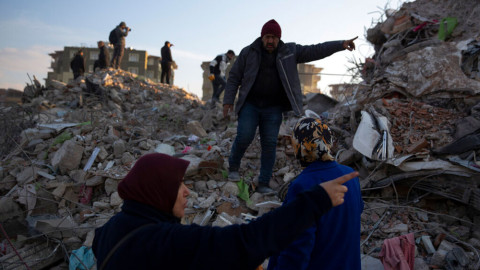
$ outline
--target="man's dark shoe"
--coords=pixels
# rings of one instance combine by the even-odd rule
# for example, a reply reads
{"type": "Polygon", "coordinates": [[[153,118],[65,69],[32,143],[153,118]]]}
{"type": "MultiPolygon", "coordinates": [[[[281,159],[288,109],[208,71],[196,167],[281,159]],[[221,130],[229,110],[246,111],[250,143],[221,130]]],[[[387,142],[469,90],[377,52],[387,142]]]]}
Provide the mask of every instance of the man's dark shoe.
{"type": "Polygon", "coordinates": [[[219,100],[215,99],[212,98],[209,102],[210,104],[210,108],[213,109],[217,107],[217,103],[219,103],[219,100]]]}
{"type": "Polygon", "coordinates": [[[240,176],[238,171],[229,171],[228,175],[228,179],[231,181],[235,182],[240,181],[240,176]]]}
{"type": "Polygon", "coordinates": [[[270,188],[267,184],[259,183],[258,188],[257,186],[256,192],[258,192],[264,194],[274,194],[275,192],[274,190],[270,188]]]}

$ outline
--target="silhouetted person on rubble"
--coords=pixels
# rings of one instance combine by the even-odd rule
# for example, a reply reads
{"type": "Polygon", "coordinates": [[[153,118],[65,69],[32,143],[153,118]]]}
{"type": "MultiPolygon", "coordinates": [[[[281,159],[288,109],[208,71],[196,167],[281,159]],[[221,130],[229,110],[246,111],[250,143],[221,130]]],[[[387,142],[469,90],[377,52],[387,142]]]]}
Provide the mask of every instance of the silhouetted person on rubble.
{"type": "Polygon", "coordinates": [[[332,207],[342,204],[347,188],[342,184],[359,174],[355,172],[316,186],[298,196],[288,204],[274,210],[247,224],[218,227],[191,225],[182,225],[179,220],[184,216],[190,192],[183,182],[184,175],[190,162],[164,154],[152,153],[141,157],[118,186],[118,193],[124,201],[121,211],[114,216],[103,226],[96,229],[92,247],[97,260],[98,270],[111,269],[209,269],[254,269],[268,257],[284,248],[302,232],[310,226],[332,207]]]}
{"type": "Polygon", "coordinates": [[[171,52],[170,47],[174,45],[169,42],[170,41],[165,41],[164,45],[161,49],[161,69],[162,67],[161,76],[161,83],[165,83],[170,84],[170,80],[172,69],[172,67],[173,61],[171,52]]]}
{"type": "Polygon", "coordinates": [[[109,41],[113,44],[114,48],[113,56],[112,58],[111,67],[118,69],[121,67],[121,64],[124,53],[125,45],[125,38],[131,30],[131,28],[127,27],[125,22],[121,22],[114,30],[114,34],[111,33],[109,37],[109,41]]]}
{"type": "MultiPolygon", "coordinates": [[[[349,188],[344,198],[345,203],[333,209],[319,218],[313,225],[305,231],[287,248],[274,256],[270,257],[268,270],[302,269],[349,270],[361,270],[360,245],[361,214],[364,208],[358,177],[344,184],[349,188]]],[[[320,184],[348,173],[353,172],[352,168],[336,163],[331,150],[333,143],[333,137],[329,127],[318,118],[303,117],[295,125],[292,136],[292,143],[295,155],[304,169],[291,183],[286,197],[283,203],[287,204],[296,198],[302,192],[320,184]]]]}
{"type": "Polygon", "coordinates": [[[85,71],[85,61],[83,55],[83,50],[80,49],[75,55],[71,62],[70,61],[70,66],[73,72],[74,78],[74,80],[81,76],[83,76],[85,71]]]}
{"type": "Polygon", "coordinates": [[[94,70],[95,72],[97,68],[104,69],[108,68],[110,60],[108,48],[106,47],[104,42],[102,41],[98,41],[97,44],[99,49],[99,53],[98,58],[94,63],[94,70]]]}
{"type": "Polygon", "coordinates": [[[237,135],[231,149],[229,160],[229,180],[237,182],[240,178],[239,171],[242,159],[246,150],[253,140],[258,126],[260,136],[261,150],[261,165],[257,191],[261,193],[272,193],[269,184],[275,162],[277,139],[282,120],[283,112],[293,110],[296,115],[301,115],[303,110],[303,96],[298,75],[297,64],[321,59],[329,56],[338,51],[355,49],[354,39],[334,41],[307,46],[291,43],[284,43],[281,39],[281,27],[275,20],[270,20],[263,25],[260,36],[250,45],[243,49],[237,58],[230,72],[225,91],[223,103],[223,114],[225,118],[233,109],[233,105],[238,92],[238,99],[236,103],[235,112],[238,116],[237,135]]]}
{"type": "Polygon", "coordinates": [[[228,52],[223,54],[218,55],[211,61],[209,66],[210,70],[209,80],[212,82],[213,89],[212,100],[211,99],[213,107],[217,101],[219,103],[220,94],[224,91],[226,84],[226,70],[229,63],[235,56],[234,50],[228,50],[228,52]]]}

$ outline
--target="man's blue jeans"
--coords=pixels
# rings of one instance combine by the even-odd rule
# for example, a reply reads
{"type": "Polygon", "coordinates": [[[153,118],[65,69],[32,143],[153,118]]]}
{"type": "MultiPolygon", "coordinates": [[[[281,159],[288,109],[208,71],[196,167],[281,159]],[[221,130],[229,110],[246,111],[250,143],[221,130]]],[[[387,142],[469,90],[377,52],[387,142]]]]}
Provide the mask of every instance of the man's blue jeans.
{"type": "Polygon", "coordinates": [[[212,81],[213,91],[212,99],[218,102],[221,94],[224,90],[226,85],[226,81],[225,77],[224,77],[219,74],[217,74],[216,76],[215,74],[215,79],[212,81]]]}
{"type": "Polygon", "coordinates": [[[229,171],[238,171],[242,157],[243,157],[246,150],[253,140],[258,126],[259,128],[261,147],[261,166],[259,178],[259,183],[268,184],[272,175],[273,167],[275,163],[277,139],[282,120],[282,108],[278,106],[263,108],[259,108],[247,102],[246,102],[240,111],[238,117],[237,135],[231,149],[231,153],[229,159],[229,171]]]}

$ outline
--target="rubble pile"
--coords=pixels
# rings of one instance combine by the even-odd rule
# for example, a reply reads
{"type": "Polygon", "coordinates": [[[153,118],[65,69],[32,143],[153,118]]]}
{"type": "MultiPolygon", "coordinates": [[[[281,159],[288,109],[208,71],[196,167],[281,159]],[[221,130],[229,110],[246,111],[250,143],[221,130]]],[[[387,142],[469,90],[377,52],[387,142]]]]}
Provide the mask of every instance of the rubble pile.
{"type": "Polygon", "coordinates": [[[330,121],[338,139],[336,159],[361,171],[361,186],[366,206],[362,219],[362,247],[365,254],[378,258],[382,241],[414,232],[416,243],[415,269],[479,269],[480,203],[480,114],[480,78],[478,74],[478,57],[480,53],[480,6],[477,1],[430,1],[418,0],[404,4],[398,11],[386,10],[386,20],[378,23],[367,31],[367,38],[375,47],[375,55],[365,60],[361,73],[364,81],[349,102],[341,104],[329,110],[330,121]]]}
{"type": "MultiPolygon", "coordinates": [[[[235,118],[223,119],[221,106],[212,107],[182,89],[152,82],[125,71],[109,69],[66,84],[50,80],[46,86],[32,85],[21,106],[1,106],[0,111],[4,120],[0,125],[6,136],[1,137],[0,168],[0,264],[5,269],[22,269],[26,263],[31,269],[49,268],[64,269],[70,263],[88,264],[81,257],[91,245],[95,230],[121,209],[122,201],[117,192],[117,185],[141,155],[152,152],[159,152],[190,160],[184,183],[192,190],[183,223],[220,226],[245,223],[279,206],[290,182],[303,170],[294,158],[290,141],[291,130],[299,117],[286,114],[278,139],[276,164],[270,186],[279,193],[267,196],[254,191],[260,167],[260,145],[258,137],[247,150],[240,171],[243,180],[238,183],[227,181],[228,155],[237,130],[235,118]]],[[[367,39],[377,48],[374,56],[366,60],[362,72],[364,80],[354,95],[342,103],[328,101],[330,109],[320,109],[313,102],[326,99],[320,96],[305,102],[304,108],[313,110],[327,121],[336,138],[335,150],[337,161],[359,171],[365,207],[362,217],[361,231],[362,263],[365,269],[381,269],[380,252],[385,240],[413,233],[416,247],[415,269],[480,269],[480,79],[477,75],[480,43],[480,6],[473,0],[459,2],[452,0],[417,1],[403,4],[399,11],[387,11],[387,19],[368,30],[367,39]]]]}
{"type": "MultiPolygon", "coordinates": [[[[79,80],[67,84],[57,81],[49,81],[46,87],[28,92],[24,97],[24,105],[2,106],[2,112],[8,120],[1,124],[8,135],[2,138],[10,147],[2,152],[0,167],[0,221],[6,233],[0,237],[0,263],[4,269],[15,269],[26,264],[32,269],[40,269],[59,262],[84,247],[90,247],[94,229],[102,225],[121,208],[122,201],[117,192],[117,184],[128,172],[138,158],[146,153],[161,152],[191,161],[186,173],[185,183],[192,190],[184,222],[206,225],[223,225],[246,222],[282,204],[275,195],[264,196],[252,191],[255,185],[252,181],[259,169],[259,142],[255,142],[246,155],[245,180],[243,189],[236,183],[226,181],[227,158],[236,132],[235,119],[223,119],[223,113],[220,105],[213,109],[183,89],[155,83],[120,70],[109,69],[90,74],[79,80]],[[10,238],[14,242],[15,250],[10,246],[10,238]]],[[[283,150],[287,146],[279,146],[281,160],[277,164],[277,175],[283,177],[293,170],[283,150]]]]}

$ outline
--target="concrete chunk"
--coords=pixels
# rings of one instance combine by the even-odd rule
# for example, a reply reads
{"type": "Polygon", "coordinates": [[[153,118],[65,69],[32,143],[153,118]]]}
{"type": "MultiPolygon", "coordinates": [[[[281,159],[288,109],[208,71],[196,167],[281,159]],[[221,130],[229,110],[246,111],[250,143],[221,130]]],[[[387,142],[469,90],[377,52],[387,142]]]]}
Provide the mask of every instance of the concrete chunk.
{"type": "Polygon", "coordinates": [[[191,121],[187,123],[186,128],[188,132],[202,138],[203,137],[207,137],[208,135],[205,130],[202,126],[200,122],[196,121],[191,121]]]}
{"type": "Polygon", "coordinates": [[[233,182],[228,181],[222,188],[222,192],[223,192],[230,195],[237,196],[239,193],[239,189],[237,184],[233,182]]]}
{"type": "Polygon", "coordinates": [[[113,150],[115,158],[121,158],[123,154],[126,150],[126,145],[124,141],[122,140],[116,140],[113,144],[113,150]]]}
{"type": "Polygon", "coordinates": [[[116,207],[114,206],[118,206],[123,203],[123,198],[122,200],[118,193],[119,192],[114,192],[110,197],[110,205],[116,207]]]}
{"type": "Polygon", "coordinates": [[[79,167],[83,154],[84,147],[79,145],[73,140],[69,140],[64,142],[62,146],[54,155],[51,162],[52,166],[56,169],[59,169],[62,174],[66,173],[68,171],[77,169],[79,167]]]}
{"type": "Polygon", "coordinates": [[[103,177],[99,175],[95,175],[97,176],[94,176],[86,181],[86,185],[89,186],[97,186],[103,184],[103,177]]]}

